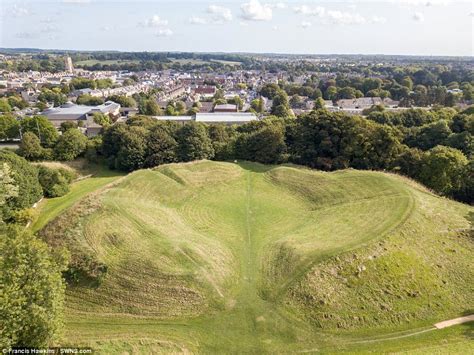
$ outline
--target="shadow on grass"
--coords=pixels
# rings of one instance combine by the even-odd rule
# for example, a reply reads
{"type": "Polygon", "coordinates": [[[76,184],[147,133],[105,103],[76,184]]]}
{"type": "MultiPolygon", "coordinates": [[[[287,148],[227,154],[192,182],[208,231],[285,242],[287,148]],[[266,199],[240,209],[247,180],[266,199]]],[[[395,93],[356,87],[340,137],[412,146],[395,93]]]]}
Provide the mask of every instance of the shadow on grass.
{"type": "Polygon", "coordinates": [[[276,167],[275,165],[267,165],[259,163],[246,161],[237,160],[233,161],[235,163],[245,170],[256,173],[264,173],[276,167]]]}

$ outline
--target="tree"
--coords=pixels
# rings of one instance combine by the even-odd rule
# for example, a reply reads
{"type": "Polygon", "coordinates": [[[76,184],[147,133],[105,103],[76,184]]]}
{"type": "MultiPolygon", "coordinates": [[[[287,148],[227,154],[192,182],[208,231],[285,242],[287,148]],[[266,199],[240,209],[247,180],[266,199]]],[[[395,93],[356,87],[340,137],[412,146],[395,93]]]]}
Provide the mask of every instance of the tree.
{"type": "Polygon", "coordinates": [[[146,142],[147,130],[143,127],[131,126],[124,132],[122,138],[121,136],[120,148],[117,153],[115,163],[116,168],[123,171],[131,171],[142,168],[144,166],[146,154],[146,142]]]}
{"type": "Polygon", "coordinates": [[[102,146],[101,148],[102,152],[106,158],[110,158],[110,162],[114,161],[114,165],[110,164],[110,168],[115,166],[115,158],[123,143],[123,138],[125,134],[128,129],[127,125],[123,123],[119,123],[105,129],[103,136],[102,146]]]}
{"type": "Polygon", "coordinates": [[[159,116],[163,115],[162,111],[155,99],[151,98],[151,99],[146,100],[144,104],[144,110],[143,114],[153,116],[159,116]]]}
{"type": "Polygon", "coordinates": [[[468,131],[464,131],[460,133],[454,133],[449,136],[445,141],[445,145],[461,150],[467,157],[474,157],[474,138],[468,131]]]}
{"type": "Polygon", "coordinates": [[[33,161],[43,160],[49,158],[49,153],[46,149],[41,146],[39,138],[35,134],[31,132],[26,132],[23,136],[20,145],[18,153],[22,156],[28,160],[33,161]]]}
{"type": "Polygon", "coordinates": [[[42,88],[40,93],[38,97],[38,100],[43,103],[52,103],[56,107],[66,103],[67,99],[66,95],[63,94],[59,88],[47,89],[49,88],[42,88]]]}
{"type": "Polygon", "coordinates": [[[34,116],[32,117],[25,117],[20,121],[20,125],[21,133],[24,134],[27,132],[31,132],[35,134],[40,140],[42,146],[48,148],[54,146],[58,138],[58,133],[56,129],[53,125],[46,117],[42,116],[34,116]]]}
{"type": "Polygon", "coordinates": [[[427,186],[440,193],[446,195],[450,194],[461,189],[463,185],[463,172],[469,162],[462,152],[454,148],[442,146],[437,146],[429,151],[423,159],[420,175],[420,181],[427,186]]]}
{"type": "Polygon", "coordinates": [[[186,104],[182,101],[177,101],[175,105],[175,109],[178,115],[183,115],[185,113],[186,109],[186,104]]]}
{"type": "Polygon", "coordinates": [[[324,100],[320,97],[319,97],[315,100],[314,105],[314,110],[326,109],[326,104],[324,100]]]}
{"type": "Polygon", "coordinates": [[[291,110],[289,103],[288,95],[282,90],[280,90],[278,94],[273,98],[272,108],[271,112],[273,116],[274,115],[278,117],[290,117],[294,116],[291,110]]]}
{"type": "Polygon", "coordinates": [[[399,170],[403,174],[407,176],[415,179],[419,179],[420,168],[421,168],[425,153],[419,149],[415,148],[409,148],[404,145],[404,148],[399,156],[395,159],[394,164],[394,170],[399,170]]]}
{"type": "Polygon", "coordinates": [[[146,143],[147,149],[146,155],[145,166],[150,167],[158,166],[158,165],[175,162],[177,161],[176,151],[177,145],[176,141],[168,131],[166,128],[161,125],[157,125],[151,129],[146,139],[146,143]]]}
{"type": "Polygon", "coordinates": [[[412,147],[417,147],[423,150],[428,150],[438,145],[443,144],[450,135],[452,133],[446,121],[440,120],[441,121],[434,122],[415,129],[413,135],[409,135],[406,139],[407,144],[412,147]]]}
{"type": "Polygon", "coordinates": [[[291,107],[296,108],[300,108],[303,103],[302,97],[297,94],[296,94],[292,96],[289,101],[291,107]]]}
{"type": "Polygon", "coordinates": [[[42,187],[44,196],[49,197],[59,197],[65,195],[69,190],[69,185],[73,180],[75,174],[64,169],[55,169],[40,165],[38,169],[38,179],[42,187]]]}
{"type": "Polygon", "coordinates": [[[173,116],[177,115],[177,113],[173,102],[169,102],[166,107],[165,114],[168,116],[173,116]]]}
{"type": "Polygon", "coordinates": [[[94,112],[93,115],[93,121],[97,124],[103,127],[107,127],[108,126],[112,123],[109,115],[107,115],[101,112],[94,112]]]}
{"type": "Polygon", "coordinates": [[[213,147],[215,152],[215,160],[227,160],[233,158],[233,144],[236,133],[235,128],[221,124],[216,124],[209,126],[209,136],[212,142],[213,147]]]}
{"type": "Polygon", "coordinates": [[[289,117],[293,117],[294,115],[293,111],[287,106],[285,105],[279,105],[277,106],[272,108],[272,114],[275,116],[285,118],[289,117]]]}
{"type": "Polygon", "coordinates": [[[82,94],[76,99],[76,103],[79,105],[93,106],[97,106],[103,104],[104,102],[104,100],[102,98],[94,96],[87,94],[82,94]]]}
{"type": "Polygon", "coordinates": [[[56,145],[54,148],[54,153],[57,159],[66,161],[70,161],[76,158],[84,152],[87,145],[87,138],[77,129],[70,129],[60,136],[56,145]]]}
{"type": "Polygon", "coordinates": [[[132,107],[137,107],[137,102],[131,97],[129,97],[121,95],[113,95],[107,98],[107,101],[111,101],[115,102],[119,104],[123,107],[129,107],[134,108],[132,107]]]}
{"type": "Polygon", "coordinates": [[[0,226],[3,222],[2,212],[1,208],[5,205],[10,198],[18,196],[18,187],[15,183],[15,181],[12,176],[12,172],[9,164],[4,162],[5,163],[0,164],[0,226]]]}
{"type": "Polygon", "coordinates": [[[13,116],[9,115],[4,115],[0,116],[0,140],[5,139],[13,139],[18,137],[19,135],[19,123],[13,116]]]}
{"type": "Polygon", "coordinates": [[[196,122],[191,122],[178,129],[176,140],[178,144],[177,153],[179,161],[190,161],[204,159],[211,159],[214,155],[214,150],[212,144],[205,127],[203,124],[196,122]]]}
{"type": "Polygon", "coordinates": [[[95,80],[86,78],[76,77],[77,78],[73,78],[70,82],[69,85],[72,90],[78,90],[88,88],[92,89],[96,89],[97,85],[95,80]]]}
{"type": "Polygon", "coordinates": [[[338,90],[336,86],[329,86],[325,92],[324,98],[327,100],[333,100],[333,101],[337,99],[338,95],[338,90]]]}
{"type": "Polygon", "coordinates": [[[262,113],[264,110],[264,105],[263,100],[261,97],[253,100],[252,100],[251,104],[251,108],[257,113],[262,113]]]}
{"type": "Polygon", "coordinates": [[[265,164],[278,163],[283,160],[283,154],[286,149],[284,138],[284,133],[281,125],[275,123],[273,124],[269,124],[258,130],[251,133],[245,133],[240,135],[237,139],[235,148],[236,154],[238,158],[253,161],[260,162],[265,164]]]}
{"type": "Polygon", "coordinates": [[[269,83],[271,84],[265,84],[260,91],[260,95],[261,95],[271,100],[281,91],[281,89],[278,85],[274,83],[269,83]]]}
{"type": "Polygon", "coordinates": [[[13,178],[15,186],[18,186],[18,195],[8,199],[2,208],[2,214],[5,220],[10,219],[16,211],[30,207],[42,197],[42,190],[38,180],[38,172],[35,166],[28,163],[25,159],[10,151],[0,151],[0,165],[7,164],[11,170],[9,174],[11,178],[13,178]]]}
{"type": "Polygon", "coordinates": [[[401,84],[401,85],[409,89],[410,91],[413,90],[413,84],[414,86],[412,79],[408,76],[406,76],[402,79],[401,84]]]}
{"type": "Polygon", "coordinates": [[[0,112],[7,113],[9,113],[13,110],[12,109],[7,99],[5,98],[0,98],[0,112]]]}
{"type": "Polygon", "coordinates": [[[347,86],[338,90],[337,94],[337,98],[340,99],[351,99],[361,97],[363,96],[363,93],[358,90],[357,90],[352,87],[347,86]]]}
{"type": "Polygon", "coordinates": [[[45,243],[37,239],[27,230],[20,231],[14,227],[0,227],[0,283],[2,287],[0,294],[0,340],[0,347],[6,349],[13,347],[46,347],[57,337],[63,325],[62,320],[65,288],[62,279],[61,273],[65,265],[53,259],[45,243]]]}
{"type": "Polygon", "coordinates": [[[362,87],[362,91],[367,94],[369,92],[372,90],[376,90],[381,89],[383,83],[381,79],[377,78],[366,78],[363,80],[362,87]]]}
{"type": "Polygon", "coordinates": [[[243,109],[244,101],[239,97],[241,96],[235,95],[230,101],[229,99],[229,103],[234,104],[237,106],[238,110],[242,110],[243,109]]]}
{"type": "Polygon", "coordinates": [[[78,126],[76,122],[72,121],[65,121],[60,124],[60,131],[63,133],[70,129],[76,129],[78,126]]]}

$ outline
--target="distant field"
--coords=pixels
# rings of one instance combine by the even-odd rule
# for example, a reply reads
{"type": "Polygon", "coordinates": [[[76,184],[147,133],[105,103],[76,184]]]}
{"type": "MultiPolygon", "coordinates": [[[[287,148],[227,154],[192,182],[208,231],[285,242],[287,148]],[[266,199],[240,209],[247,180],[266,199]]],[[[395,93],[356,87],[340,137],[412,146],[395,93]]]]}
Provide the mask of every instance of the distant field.
{"type": "Polygon", "coordinates": [[[167,58],[170,60],[174,63],[178,63],[182,65],[190,64],[191,65],[203,65],[208,64],[211,62],[198,59],[183,59],[167,58]]]}
{"type": "Polygon", "coordinates": [[[74,65],[83,66],[91,66],[97,64],[107,65],[118,64],[129,64],[133,63],[137,64],[141,62],[138,60],[96,60],[92,59],[90,60],[78,61],[73,63],[74,65]]]}
{"type": "Polygon", "coordinates": [[[116,176],[106,176],[76,184],[71,193],[62,200],[47,200],[33,229],[39,229],[51,220],[41,233],[57,233],[108,266],[108,274],[98,288],[82,286],[68,287],[67,295],[66,335],[61,345],[90,346],[104,353],[147,353],[170,352],[231,353],[352,352],[467,353],[474,351],[471,324],[433,331],[431,324],[472,311],[474,303],[473,244],[467,234],[474,209],[436,196],[409,180],[393,175],[375,172],[350,170],[326,173],[290,166],[273,167],[250,163],[237,164],[204,161],[192,163],[165,165],[153,170],[137,171],[118,181],[116,176]],[[115,184],[104,187],[109,180],[115,184]]]}
{"type": "Polygon", "coordinates": [[[211,59],[212,62],[216,62],[227,65],[236,66],[242,65],[242,63],[240,62],[235,61],[231,61],[221,60],[211,59]]]}

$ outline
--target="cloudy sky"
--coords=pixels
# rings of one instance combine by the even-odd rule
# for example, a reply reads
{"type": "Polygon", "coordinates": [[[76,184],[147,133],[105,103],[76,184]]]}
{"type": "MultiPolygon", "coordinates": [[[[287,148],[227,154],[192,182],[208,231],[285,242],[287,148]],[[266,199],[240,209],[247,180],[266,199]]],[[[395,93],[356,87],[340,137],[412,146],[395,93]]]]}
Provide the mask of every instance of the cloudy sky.
{"type": "Polygon", "coordinates": [[[458,55],[473,56],[474,9],[471,0],[341,0],[337,1],[321,0],[232,0],[224,1],[190,0],[48,0],[0,0],[0,47],[27,47],[55,49],[150,51],[195,51],[336,54],[377,54],[458,55]]]}

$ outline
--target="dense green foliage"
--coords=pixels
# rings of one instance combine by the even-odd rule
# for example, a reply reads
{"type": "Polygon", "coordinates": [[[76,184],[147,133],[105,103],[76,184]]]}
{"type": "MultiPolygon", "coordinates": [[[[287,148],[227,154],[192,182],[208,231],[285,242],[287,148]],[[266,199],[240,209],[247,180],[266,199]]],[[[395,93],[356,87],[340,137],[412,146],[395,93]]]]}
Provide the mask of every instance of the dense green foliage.
{"type": "Polygon", "coordinates": [[[21,157],[12,152],[6,151],[0,151],[0,163],[7,163],[11,171],[11,176],[14,180],[14,184],[18,187],[18,193],[17,195],[7,199],[6,203],[2,206],[2,215],[7,220],[11,219],[17,211],[30,207],[42,197],[42,189],[38,179],[38,172],[36,168],[21,157]]]}
{"type": "Polygon", "coordinates": [[[69,129],[60,136],[55,147],[54,146],[54,151],[56,158],[60,160],[69,161],[73,160],[83,153],[87,146],[87,138],[77,129],[69,129]]]}
{"type": "Polygon", "coordinates": [[[178,144],[177,153],[178,158],[182,161],[188,161],[213,158],[214,154],[214,150],[206,128],[202,123],[194,123],[187,124],[176,131],[176,139],[178,144]]]}
{"type": "Polygon", "coordinates": [[[52,257],[46,244],[32,236],[29,231],[21,231],[17,228],[0,226],[0,345],[3,350],[14,346],[21,347],[45,347],[58,337],[62,327],[64,294],[64,286],[61,275],[64,265],[59,258],[52,257]]]}
{"type": "Polygon", "coordinates": [[[0,115],[0,140],[5,139],[13,139],[18,137],[19,135],[19,122],[13,116],[9,115],[0,115]]]}
{"type": "MultiPolygon", "coordinates": [[[[410,110],[399,113],[386,115],[390,121],[381,119],[386,113],[382,111],[373,111],[368,118],[335,113],[320,109],[293,119],[270,116],[262,120],[235,127],[215,125],[207,126],[197,123],[188,123],[181,127],[169,122],[157,122],[147,116],[136,116],[125,124],[114,125],[105,131],[102,147],[97,151],[108,159],[110,166],[126,171],[172,162],[205,159],[227,160],[238,159],[268,163],[292,162],[324,170],[333,170],[351,168],[375,170],[394,170],[416,179],[439,193],[469,202],[474,200],[470,186],[472,171],[468,163],[472,157],[472,116],[452,110],[436,110],[431,112],[420,110],[410,110]],[[450,152],[447,160],[441,157],[446,148],[450,152]]],[[[285,96],[281,95],[279,100],[285,101],[285,96]]],[[[276,90],[275,97],[281,94],[276,90]]]]}
{"type": "Polygon", "coordinates": [[[52,152],[50,148],[44,148],[41,144],[40,140],[35,133],[31,132],[24,133],[19,147],[18,154],[22,156],[26,159],[32,161],[46,160],[51,157],[52,152]]]}
{"type": "Polygon", "coordinates": [[[39,165],[38,170],[38,179],[43,191],[44,196],[49,197],[59,197],[65,195],[69,190],[69,185],[74,179],[76,177],[74,172],[61,168],[57,169],[48,167],[43,165],[39,165]]]}
{"type": "Polygon", "coordinates": [[[44,147],[49,148],[54,146],[57,140],[59,135],[56,129],[50,121],[46,117],[42,116],[35,116],[31,117],[25,117],[20,121],[20,125],[22,134],[24,134],[27,132],[31,132],[35,134],[39,138],[41,143],[44,147]]]}
{"type": "Polygon", "coordinates": [[[83,94],[78,97],[76,101],[77,104],[80,105],[95,106],[100,105],[104,103],[104,101],[102,98],[94,96],[92,96],[88,94],[83,94]]]}

